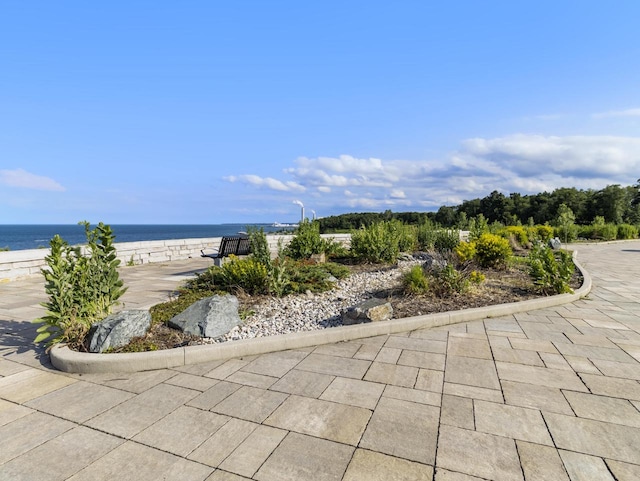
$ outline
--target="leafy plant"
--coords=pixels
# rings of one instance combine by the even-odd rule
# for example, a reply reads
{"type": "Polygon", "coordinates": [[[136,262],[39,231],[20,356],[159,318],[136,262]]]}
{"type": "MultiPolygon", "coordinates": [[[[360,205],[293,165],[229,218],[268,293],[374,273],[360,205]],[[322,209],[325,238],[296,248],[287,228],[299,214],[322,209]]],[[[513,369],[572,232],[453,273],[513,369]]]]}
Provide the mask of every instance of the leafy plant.
{"type": "Polygon", "coordinates": [[[351,237],[351,251],[355,258],[361,261],[377,263],[392,263],[396,261],[400,251],[397,232],[389,222],[378,222],[352,232],[351,237]]]}
{"type": "Polygon", "coordinates": [[[568,293],[572,292],[569,283],[575,268],[570,253],[564,250],[557,251],[557,257],[552,249],[542,244],[537,244],[532,247],[529,256],[529,274],[535,286],[542,292],[548,294],[555,294],[568,293]]]}
{"type": "Polygon", "coordinates": [[[429,286],[428,283],[428,279],[423,269],[420,265],[414,265],[409,271],[405,273],[402,279],[403,290],[408,293],[413,294],[421,294],[427,291],[429,286]]]}
{"type": "Polygon", "coordinates": [[[92,324],[108,316],[119,299],[126,291],[117,269],[120,262],[116,257],[116,250],[113,245],[114,235],[109,226],[101,223],[91,231],[89,222],[80,222],[84,227],[87,240],[86,252],[84,256],[80,247],[72,247],[58,235],[50,240],[51,253],[45,257],[47,268],[41,270],[45,280],[45,290],[49,297],[47,302],[41,304],[46,308],[46,315],[32,322],[42,325],[37,329],[36,343],[47,340],[47,348],[62,341],[75,348],[80,347],[92,324]]]}
{"type": "Polygon", "coordinates": [[[620,224],[618,226],[617,239],[634,239],[638,237],[638,228],[632,225],[628,224],[620,224]]]}
{"type": "Polygon", "coordinates": [[[482,234],[489,232],[489,227],[487,219],[485,218],[483,214],[479,214],[477,217],[470,219],[469,224],[469,240],[473,241],[479,239],[482,234]]]}
{"type": "Polygon", "coordinates": [[[618,234],[618,227],[616,224],[610,223],[606,223],[602,228],[602,238],[607,241],[614,240],[617,238],[618,234]]]}
{"type": "Polygon", "coordinates": [[[458,257],[459,261],[464,263],[470,261],[474,258],[476,253],[476,249],[475,242],[461,242],[455,247],[455,252],[458,257]]]}
{"type": "Polygon", "coordinates": [[[319,222],[305,219],[299,225],[292,239],[285,249],[285,254],[293,259],[308,259],[314,254],[319,254],[325,252],[325,243],[320,235],[319,222]]]}
{"type": "Polygon", "coordinates": [[[446,251],[450,251],[454,250],[460,241],[460,234],[458,230],[441,229],[437,231],[436,236],[434,242],[434,247],[436,251],[441,252],[446,251]]]}
{"type": "Polygon", "coordinates": [[[271,256],[267,238],[262,227],[258,229],[258,228],[252,226],[248,228],[248,233],[250,240],[250,249],[252,257],[269,268],[271,261],[271,256]]]}
{"type": "Polygon", "coordinates": [[[433,223],[426,219],[418,225],[416,234],[417,238],[418,248],[424,250],[429,250],[433,249],[435,241],[437,234],[437,230],[433,223]]]}
{"type": "Polygon", "coordinates": [[[528,236],[527,231],[523,226],[507,226],[504,230],[504,235],[507,239],[513,237],[520,246],[525,247],[529,244],[529,240],[528,236]]]}
{"type": "Polygon", "coordinates": [[[266,294],[268,285],[267,268],[263,263],[252,257],[242,259],[232,255],[229,260],[222,265],[219,272],[218,281],[221,286],[226,289],[233,290],[241,289],[246,293],[251,295],[256,294],[266,294]]]}
{"type": "Polygon", "coordinates": [[[464,273],[458,271],[452,263],[447,263],[445,267],[433,270],[431,273],[432,278],[430,283],[432,291],[439,297],[444,297],[449,296],[455,293],[463,293],[467,291],[469,286],[469,282],[464,273]]]}
{"type": "Polygon", "coordinates": [[[298,293],[303,293],[308,291],[315,292],[321,292],[326,291],[334,287],[335,280],[344,278],[350,274],[349,269],[345,266],[331,262],[319,264],[303,262],[297,262],[292,264],[289,273],[290,286],[291,292],[298,293]]]}
{"type": "Polygon", "coordinates": [[[496,235],[488,233],[485,233],[480,236],[476,243],[476,261],[483,267],[493,267],[497,268],[504,267],[512,254],[512,250],[509,244],[508,240],[496,235]]]}
{"type": "Polygon", "coordinates": [[[478,285],[482,284],[486,279],[486,277],[483,273],[474,270],[470,273],[469,277],[469,281],[473,284],[478,285]]]}
{"type": "Polygon", "coordinates": [[[577,228],[574,223],[576,219],[572,209],[563,203],[558,208],[557,226],[559,235],[563,238],[564,242],[566,243],[575,239],[577,235],[577,228]]]}

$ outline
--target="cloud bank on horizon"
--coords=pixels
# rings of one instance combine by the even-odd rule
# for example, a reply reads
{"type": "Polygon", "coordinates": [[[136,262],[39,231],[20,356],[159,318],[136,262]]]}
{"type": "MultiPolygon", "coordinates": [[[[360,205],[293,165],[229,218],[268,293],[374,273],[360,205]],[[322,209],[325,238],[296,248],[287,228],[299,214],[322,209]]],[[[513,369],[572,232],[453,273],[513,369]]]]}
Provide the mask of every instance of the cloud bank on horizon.
{"type": "MultiPolygon", "coordinates": [[[[416,161],[372,158],[359,159],[347,154],[334,157],[296,158],[291,166],[284,169],[280,178],[264,178],[254,174],[239,174],[225,177],[226,182],[243,183],[249,188],[273,190],[283,194],[305,194],[314,205],[322,206],[324,211],[381,210],[433,210],[442,205],[459,204],[463,201],[485,196],[495,189],[506,194],[514,192],[532,194],[564,187],[575,187],[581,189],[599,189],[611,184],[630,185],[640,174],[640,137],[600,135],[549,136],[520,133],[491,139],[473,138],[462,141],[461,148],[442,159],[416,161]]],[[[599,114],[603,116],[634,116],[640,109],[630,109],[616,113],[599,114]]]]}

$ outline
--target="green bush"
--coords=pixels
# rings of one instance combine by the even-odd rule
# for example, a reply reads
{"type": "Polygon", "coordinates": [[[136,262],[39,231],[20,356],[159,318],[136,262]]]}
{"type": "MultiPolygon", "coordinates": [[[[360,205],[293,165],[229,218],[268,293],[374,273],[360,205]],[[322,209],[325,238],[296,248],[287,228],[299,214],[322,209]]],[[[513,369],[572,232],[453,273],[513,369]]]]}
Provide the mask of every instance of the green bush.
{"type": "Polygon", "coordinates": [[[436,269],[430,272],[432,277],[430,283],[431,289],[437,297],[445,297],[466,292],[469,286],[469,281],[463,273],[457,270],[451,263],[447,263],[445,267],[441,269],[436,269]]]}
{"type": "Polygon", "coordinates": [[[434,248],[435,240],[437,236],[438,229],[436,229],[430,222],[426,222],[421,224],[417,227],[417,239],[418,249],[425,250],[430,250],[434,248]]]}
{"type": "Polygon", "coordinates": [[[610,223],[606,223],[602,228],[602,239],[607,241],[614,240],[617,238],[618,234],[618,227],[616,224],[610,223]]]}
{"type": "Polygon", "coordinates": [[[399,238],[398,229],[390,222],[384,222],[374,223],[368,226],[352,232],[351,237],[351,250],[352,254],[357,260],[365,262],[382,263],[392,263],[396,262],[400,251],[399,246],[399,238]]]}
{"type": "Polygon", "coordinates": [[[291,265],[288,272],[290,284],[290,291],[294,293],[304,293],[308,291],[315,292],[324,292],[334,287],[335,281],[331,279],[332,277],[339,280],[349,275],[351,271],[345,266],[331,262],[317,264],[313,263],[297,262],[291,265]]]}
{"type": "Polygon", "coordinates": [[[251,226],[248,230],[250,241],[250,246],[251,256],[259,262],[260,262],[269,268],[271,261],[271,256],[267,238],[262,227],[258,229],[258,228],[251,226]]]}
{"type": "Polygon", "coordinates": [[[476,241],[476,261],[483,267],[493,267],[497,268],[504,267],[509,259],[512,255],[512,250],[507,239],[501,237],[493,234],[485,233],[476,241]]]}
{"type": "Polygon", "coordinates": [[[569,283],[573,274],[575,267],[570,253],[563,250],[557,251],[557,258],[552,249],[542,244],[535,244],[531,250],[529,256],[529,274],[533,282],[537,289],[546,294],[555,294],[568,293],[572,292],[569,283]]]}
{"type": "Polygon", "coordinates": [[[620,224],[618,226],[617,239],[634,239],[638,237],[638,230],[635,226],[628,224],[620,224]]]}
{"type": "Polygon", "coordinates": [[[49,298],[42,306],[46,308],[46,315],[32,322],[42,325],[37,329],[36,343],[47,340],[47,347],[63,342],[68,344],[73,348],[80,348],[92,324],[107,317],[118,300],[126,291],[117,269],[120,262],[116,257],[116,250],[113,245],[114,235],[110,226],[100,223],[91,231],[89,222],[80,222],[84,226],[87,242],[86,251],[88,255],[83,255],[80,247],[72,247],[57,234],[50,242],[51,253],[44,258],[48,266],[41,271],[45,279],[45,290],[49,298]]]}
{"type": "Polygon", "coordinates": [[[294,259],[308,259],[314,254],[320,254],[323,250],[323,246],[322,237],[320,237],[320,224],[316,221],[310,221],[306,219],[299,225],[290,243],[284,250],[286,255],[294,259]]]}
{"type": "Polygon", "coordinates": [[[244,258],[239,258],[232,255],[227,262],[223,263],[218,277],[220,285],[226,289],[235,290],[240,289],[246,293],[251,295],[256,294],[266,294],[268,285],[268,272],[267,267],[263,263],[252,257],[244,258]]]}
{"type": "Polygon", "coordinates": [[[559,226],[554,229],[555,236],[559,238],[564,242],[571,242],[576,240],[578,236],[579,228],[578,226],[574,224],[563,226],[559,226]]]}
{"type": "Polygon", "coordinates": [[[404,275],[402,279],[403,290],[407,293],[412,294],[420,294],[425,293],[428,289],[428,279],[423,269],[420,265],[415,265],[406,273],[404,275]]]}
{"type": "Polygon", "coordinates": [[[441,229],[437,231],[436,236],[434,242],[434,249],[439,252],[451,251],[455,250],[455,249],[460,242],[460,234],[458,230],[441,229]]]}
{"type": "Polygon", "coordinates": [[[479,214],[477,217],[473,218],[469,221],[469,240],[472,241],[479,239],[482,234],[489,232],[489,226],[487,221],[483,214],[479,214]]]}

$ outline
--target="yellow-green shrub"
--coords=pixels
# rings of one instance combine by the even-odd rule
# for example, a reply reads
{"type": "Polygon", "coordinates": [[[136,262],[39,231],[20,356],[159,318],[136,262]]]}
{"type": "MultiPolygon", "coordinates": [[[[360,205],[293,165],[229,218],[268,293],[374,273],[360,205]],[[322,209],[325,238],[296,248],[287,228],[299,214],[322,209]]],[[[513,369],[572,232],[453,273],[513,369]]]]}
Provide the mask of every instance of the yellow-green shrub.
{"type": "Polygon", "coordinates": [[[466,242],[462,241],[456,246],[455,251],[461,263],[462,262],[466,262],[471,260],[475,257],[476,249],[475,242],[466,242]]]}
{"type": "Polygon", "coordinates": [[[553,237],[554,231],[553,227],[546,225],[540,225],[536,226],[537,235],[538,239],[544,242],[547,242],[553,237]]]}
{"type": "Polygon", "coordinates": [[[505,266],[507,261],[512,254],[512,250],[507,239],[493,234],[485,233],[476,241],[476,255],[475,257],[479,264],[484,267],[501,267],[505,266]]]}
{"type": "Polygon", "coordinates": [[[517,241],[520,246],[525,247],[529,244],[529,239],[526,230],[523,226],[508,226],[504,229],[505,237],[508,238],[511,236],[517,241]]]}

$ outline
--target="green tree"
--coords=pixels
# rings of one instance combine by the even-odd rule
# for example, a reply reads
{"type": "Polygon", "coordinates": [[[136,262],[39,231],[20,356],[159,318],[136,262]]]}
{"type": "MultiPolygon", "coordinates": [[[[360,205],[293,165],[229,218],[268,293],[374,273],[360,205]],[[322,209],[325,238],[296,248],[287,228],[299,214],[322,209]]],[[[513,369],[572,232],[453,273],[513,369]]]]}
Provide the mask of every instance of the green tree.
{"type": "Polygon", "coordinates": [[[557,226],[561,228],[561,231],[564,237],[564,243],[568,242],[572,231],[575,227],[575,216],[572,210],[565,204],[561,204],[558,209],[557,226]]]}

